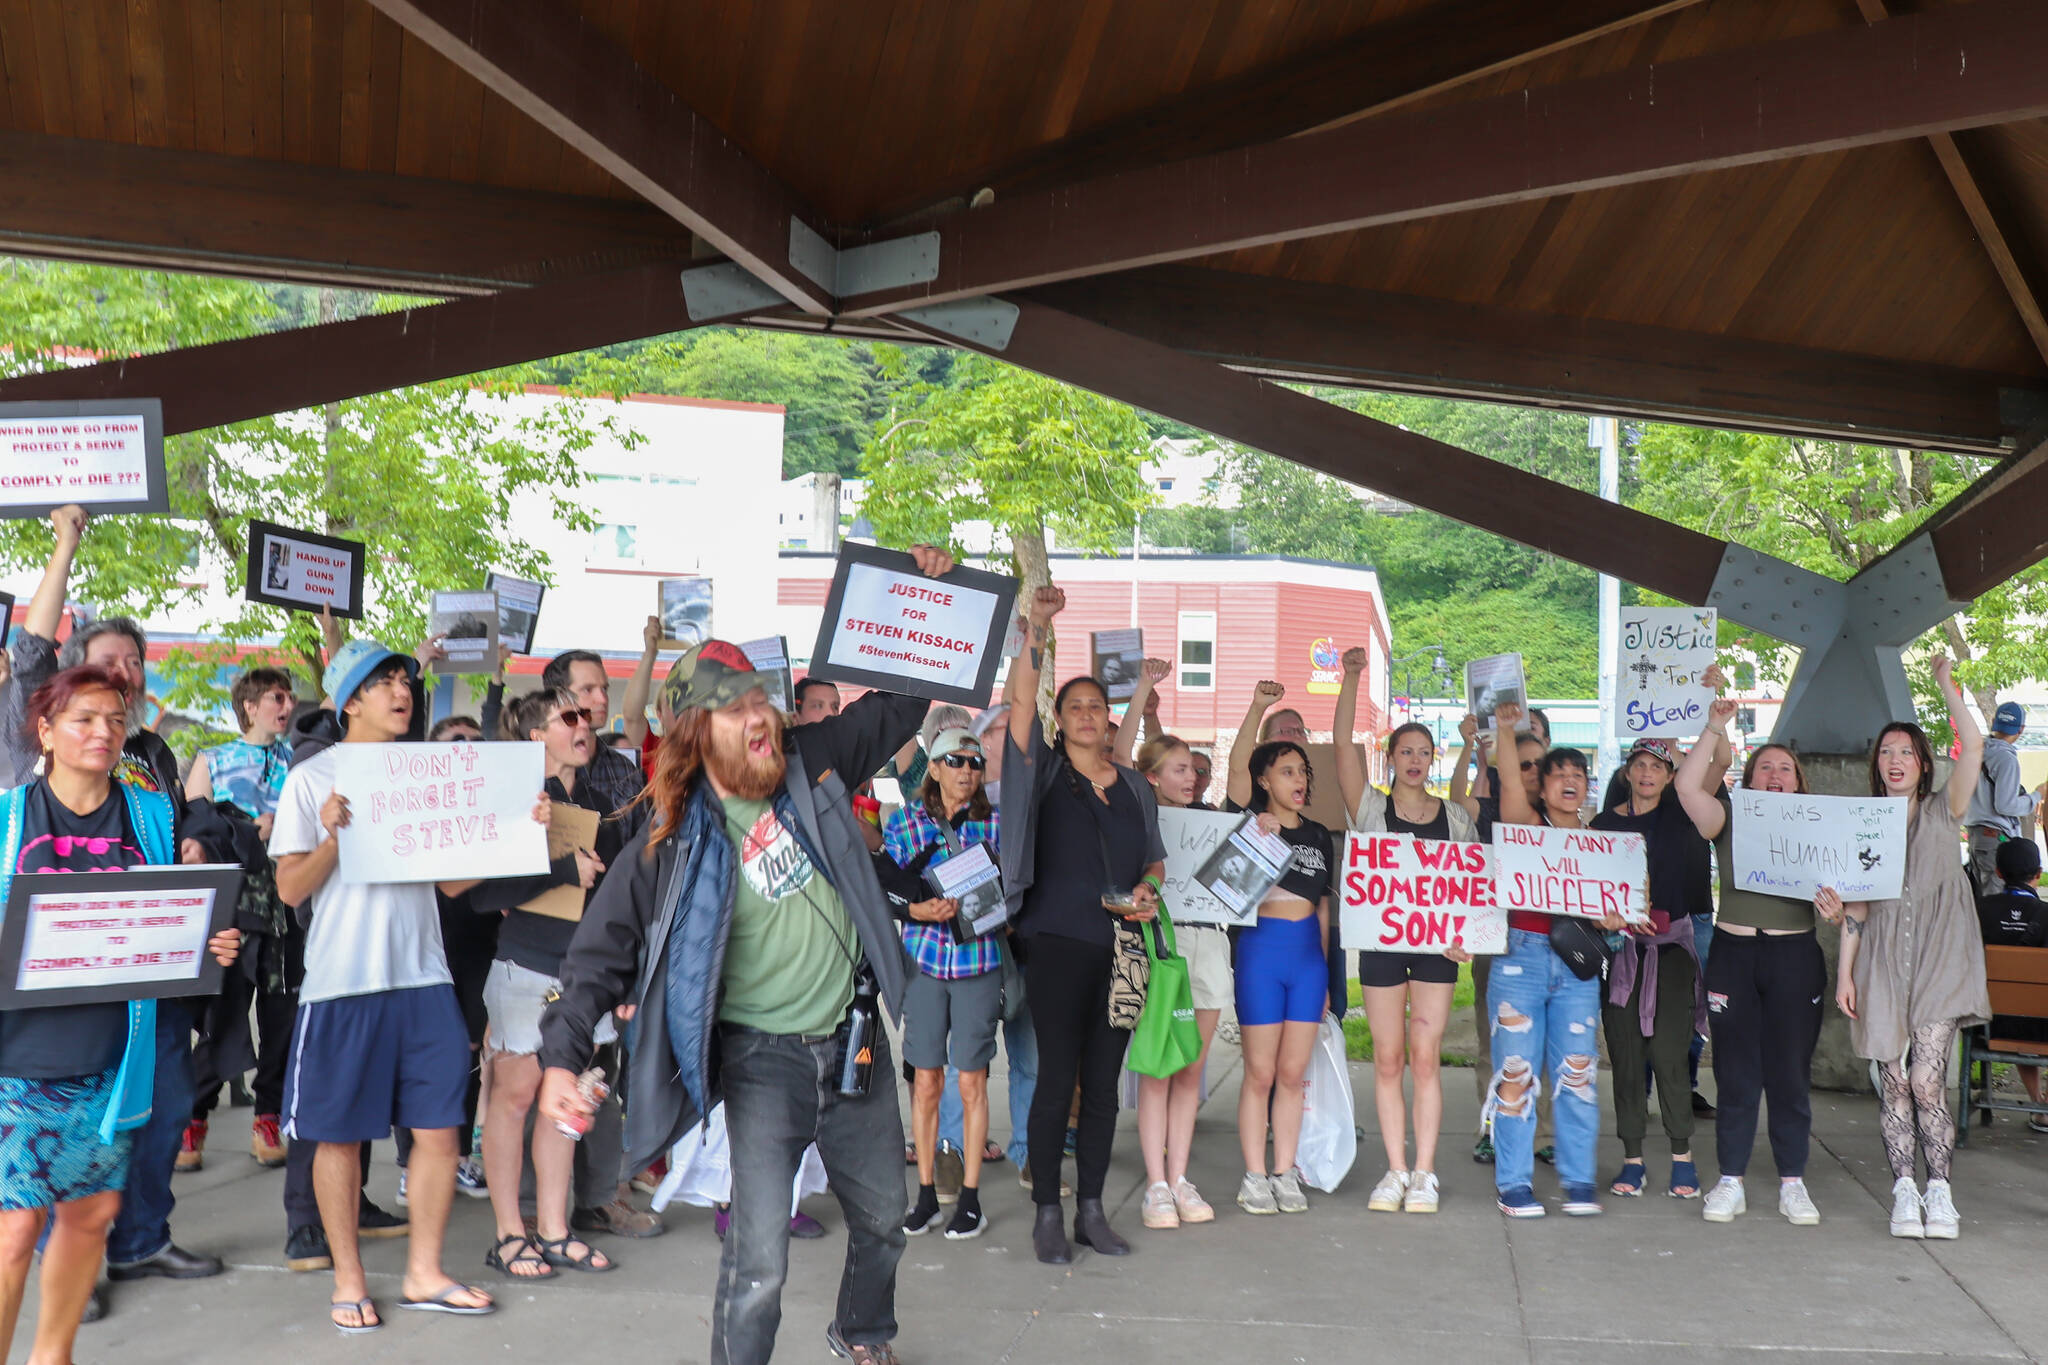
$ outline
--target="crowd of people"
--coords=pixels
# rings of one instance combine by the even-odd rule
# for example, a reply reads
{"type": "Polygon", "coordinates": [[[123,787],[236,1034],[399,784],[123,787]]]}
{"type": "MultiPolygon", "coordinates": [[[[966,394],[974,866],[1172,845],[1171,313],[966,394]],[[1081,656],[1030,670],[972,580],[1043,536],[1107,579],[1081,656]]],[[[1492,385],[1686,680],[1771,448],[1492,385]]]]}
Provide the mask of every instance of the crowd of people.
{"type": "MultiPolygon", "coordinates": [[[[1935,669],[1960,746],[1944,785],[1919,725],[1888,724],[1869,758],[1870,792],[1907,802],[1904,893],[1892,902],[1795,901],[1739,888],[1732,874],[1730,700],[1715,700],[1693,745],[1640,740],[1603,801],[1581,751],[1550,745],[1547,719],[1512,702],[1464,723],[1448,794],[1435,792],[1436,736],[1419,723],[1394,727],[1375,763],[1353,742],[1364,650],[1344,653],[1330,775],[1315,772],[1306,725],[1278,682],[1260,682],[1223,767],[1221,804],[1286,846],[1287,865],[1241,929],[1172,924],[1160,810],[1207,808],[1209,757],[1157,724],[1163,661],[1147,660],[1120,723],[1100,680],[1076,675],[1037,704],[1061,590],[1031,593],[1001,702],[978,713],[878,690],[847,703],[821,678],[792,689],[720,639],[694,645],[653,686],[661,624],[651,618],[616,728],[603,656],[571,650],[509,703],[497,677],[480,714],[427,719],[434,640],[409,654],[329,628],[318,703],[272,666],[248,669],[231,691],[239,736],[200,750],[186,771],[141,717],[147,639],[123,617],[58,632],[85,513],[55,512],[56,550],[13,638],[0,722],[13,781],[0,799],[0,905],[16,875],[219,862],[245,871],[234,927],[207,945],[228,970],[218,997],[0,1011],[0,1341],[11,1341],[40,1237],[41,1290],[31,1362],[67,1363],[78,1324],[106,1311],[107,1280],[218,1275],[222,1262],[171,1240],[173,1172],[202,1166],[221,1084],[255,1071],[251,1157],[281,1167],[288,1265],[331,1274],[330,1321],[349,1335],[384,1325],[359,1252],[363,1238],[410,1238],[396,1307],[471,1317],[497,1310],[492,1294],[447,1272],[446,1230],[456,1194],[488,1199],[495,1227],[480,1262],[510,1282],[608,1274],[620,1261],[593,1237],[650,1237],[665,1227],[632,1193],[722,1134],[730,1178],[714,1197],[723,1246],[711,1329],[715,1362],[766,1362],[774,1351],[791,1238],[824,1234],[793,1202],[816,1163],[843,1211],[848,1248],[828,1345],[862,1365],[894,1361],[896,1266],[909,1237],[975,1238],[988,1226],[982,1178],[1008,1160],[1036,1206],[1031,1245],[1041,1263],[1131,1252],[1103,1204],[1131,1036],[1132,952],[1184,961],[1194,1024],[1185,1052],[1135,1079],[1144,1228],[1164,1232],[1218,1218],[1188,1175],[1210,1048],[1228,1012],[1241,1050],[1238,1208],[1250,1216],[1309,1212],[1298,1164],[1306,1073],[1323,1024],[1350,1003],[1336,887],[1349,830],[1487,843],[1504,824],[1640,833],[1649,850],[1645,923],[1512,912],[1505,953],[1356,953],[1385,1169],[1365,1199],[1373,1213],[1438,1211],[1443,1039],[1463,975],[1488,1049],[1475,1159],[1491,1162],[1502,1215],[1543,1217],[1535,1166],[1554,1166],[1564,1215],[1603,1212],[1595,1155],[1603,1042],[1622,1157],[1605,1195],[1644,1194],[1651,1088],[1669,1149],[1663,1190],[1723,1224],[1745,1213],[1749,1161],[1765,1104],[1781,1214],[1796,1226],[1821,1219],[1806,1185],[1812,1061],[1829,986],[1817,925],[1841,926],[1834,994],[1859,1055],[1876,1063],[1896,1236],[1957,1236],[1943,1070],[1958,1029],[1989,1019],[1982,943],[2048,944],[2035,845],[1998,823],[2032,813],[2007,764],[2014,718],[2000,708],[1989,749],[1943,660],[1935,669]],[[531,817],[546,824],[574,806],[597,831],[536,876],[373,884],[340,876],[339,744],[503,740],[539,745],[546,775],[531,817]],[[399,1214],[368,1199],[371,1142],[399,1134],[399,1214]],[[991,1074],[999,1043],[1006,1057],[1010,1143],[991,1142],[991,1074]],[[1692,1148],[1697,1111],[1713,1116],[1718,1179],[1703,1181],[1692,1148]],[[1315,784],[1335,778],[1346,829],[1309,816],[1315,784]],[[1965,829],[1988,886],[1980,911],[1961,853],[1965,829]],[[1717,1103],[1706,1105],[1694,1072],[1709,1036],[1717,1103]],[[907,1135],[887,1020],[900,1020],[907,1135]],[[884,774],[901,795],[885,816],[871,783],[884,774]],[[995,876],[994,907],[963,889],[995,876]]],[[[1743,788],[1807,791],[1799,755],[1766,743],[1743,761],[1743,788]]],[[[917,570],[943,577],[951,556],[919,545],[917,570]]]]}

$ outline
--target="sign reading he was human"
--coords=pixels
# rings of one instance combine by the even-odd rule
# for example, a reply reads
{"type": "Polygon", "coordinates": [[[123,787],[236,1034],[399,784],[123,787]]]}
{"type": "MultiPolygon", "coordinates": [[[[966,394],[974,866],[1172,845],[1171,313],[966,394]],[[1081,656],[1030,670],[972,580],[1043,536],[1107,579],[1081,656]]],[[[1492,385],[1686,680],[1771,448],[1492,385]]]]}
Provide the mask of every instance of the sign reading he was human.
{"type": "Polygon", "coordinates": [[[1341,940],[1345,947],[1363,951],[1440,953],[1457,941],[1473,954],[1501,954],[1507,950],[1507,923],[1495,900],[1495,884],[1487,845],[1425,839],[1390,833],[1353,832],[1348,836],[1340,881],[1341,940]]]}
{"type": "Polygon", "coordinates": [[[1835,889],[1844,901],[1892,900],[1902,895],[1908,807],[1905,798],[1829,796],[1738,789],[1731,794],[1734,885],[1739,889],[1809,901],[1824,887],[1835,889]]]}
{"type": "Polygon", "coordinates": [[[349,801],[350,821],[339,832],[339,872],[346,883],[401,883],[537,875],[548,870],[548,829],[532,819],[536,794],[543,788],[544,747],[537,742],[502,742],[485,744],[336,744],[335,790],[349,801]]]}
{"type": "Polygon", "coordinates": [[[154,398],[0,403],[0,518],[42,517],[58,507],[76,503],[95,513],[166,514],[170,511],[165,473],[161,401],[154,398]]]}
{"type": "Polygon", "coordinates": [[[910,554],[850,543],[842,548],[812,655],[809,676],[975,707],[987,706],[1017,590],[1015,578],[960,567],[937,579],[921,574],[910,554]]]}
{"type": "Polygon", "coordinates": [[[1615,715],[1616,734],[1627,738],[1660,737],[1691,738],[1700,732],[1714,691],[1701,679],[1715,661],[1717,613],[1714,609],[1623,607],[1620,613],[1615,715]]]}
{"type": "Polygon", "coordinates": [[[245,591],[247,599],[292,609],[316,612],[325,607],[337,618],[361,619],[363,587],[367,550],[362,542],[334,538],[262,521],[249,522],[245,591]]]}
{"type": "Polygon", "coordinates": [[[1612,912],[1633,923],[1648,923],[1646,837],[1636,834],[1541,826],[1497,824],[1494,831],[1493,856],[1496,900],[1503,911],[1525,911],[1600,919],[1612,912]]]}

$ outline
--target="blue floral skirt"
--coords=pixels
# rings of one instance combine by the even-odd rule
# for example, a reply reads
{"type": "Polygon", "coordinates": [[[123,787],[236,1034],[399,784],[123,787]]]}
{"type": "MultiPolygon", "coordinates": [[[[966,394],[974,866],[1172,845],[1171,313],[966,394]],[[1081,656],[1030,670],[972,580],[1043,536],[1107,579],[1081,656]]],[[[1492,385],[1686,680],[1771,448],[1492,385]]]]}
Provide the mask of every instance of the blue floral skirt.
{"type": "Polygon", "coordinates": [[[43,1208],[124,1187],[135,1130],[118,1133],[111,1144],[101,1142],[98,1127],[113,1097],[116,1068],[83,1077],[40,1079],[0,1076],[0,1209],[43,1208]]]}

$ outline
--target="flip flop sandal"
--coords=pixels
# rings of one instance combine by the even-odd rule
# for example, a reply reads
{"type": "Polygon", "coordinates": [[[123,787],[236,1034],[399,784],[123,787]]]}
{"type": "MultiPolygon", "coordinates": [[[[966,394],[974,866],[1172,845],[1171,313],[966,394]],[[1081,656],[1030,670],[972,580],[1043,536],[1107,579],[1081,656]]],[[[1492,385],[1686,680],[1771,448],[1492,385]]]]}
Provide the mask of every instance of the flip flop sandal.
{"type": "Polygon", "coordinates": [[[367,1334],[381,1329],[383,1324],[371,1299],[365,1298],[357,1301],[335,1301],[330,1303],[330,1322],[342,1334],[356,1335],[367,1334]],[[354,1325],[344,1324],[335,1316],[338,1310],[353,1310],[359,1321],[354,1325]]]}
{"type": "Polygon", "coordinates": [[[1626,1161],[1620,1173],[1611,1184],[1611,1194],[1620,1197],[1641,1197],[1647,1176],[1645,1164],[1640,1161],[1626,1161]]]}
{"type": "Polygon", "coordinates": [[[453,1302],[454,1296],[467,1293],[478,1294],[482,1292],[474,1287],[456,1282],[452,1282],[438,1293],[422,1298],[401,1298],[397,1306],[402,1309],[445,1313],[463,1316],[486,1316],[498,1310],[494,1302],[477,1305],[460,1304],[453,1302]]]}
{"type": "Polygon", "coordinates": [[[1669,1198],[1691,1199],[1700,1197],[1699,1180],[1695,1162],[1690,1161],[1674,1161],[1668,1191],[1669,1198]]]}
{"type": "Polygon", "coordinates": [[[484,1263],[509,1279],[519,1282],[540,1282],[557,1278],[557,1272],[530,1236],[508,1236],[499,1240],[484,1258],[484,1263]],[[520,1265],[541,1267],[536,1273],[523,1273],[513,1268],[520,1265]],[[503,1254],[508,1247],[516,1244],[516,1248],[509,1257],[503,1254]]]}
{"type": "Polygon", "coordinates": [[[601,1265],[595,1259],[603,1254],[583,1239],[573,1235],[551,1241],[541,1240],[533,1243],[548,1266],[588,1273],[608,1273],[616,1269],[618,1263],[607,1257],[601,1265]],[[581,1245],[587,1253],[583,1258],[573,1257],[566,1249],[572,1245],[581,1245]]]}

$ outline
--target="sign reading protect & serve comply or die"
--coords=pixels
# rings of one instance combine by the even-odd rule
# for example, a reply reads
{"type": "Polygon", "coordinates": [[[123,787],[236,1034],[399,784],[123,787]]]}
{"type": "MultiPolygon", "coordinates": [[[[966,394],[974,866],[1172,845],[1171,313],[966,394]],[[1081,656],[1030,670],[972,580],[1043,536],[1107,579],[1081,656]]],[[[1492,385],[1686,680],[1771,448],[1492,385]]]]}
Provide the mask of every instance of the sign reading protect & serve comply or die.
{"type": "Polygon", "coordinates": [[[162,408],[157,398],[0,403],[0,518],[41,517],[60,505],[77,504],[95,512],[164,514],[170,512],[164,462],[162,408]]]}

